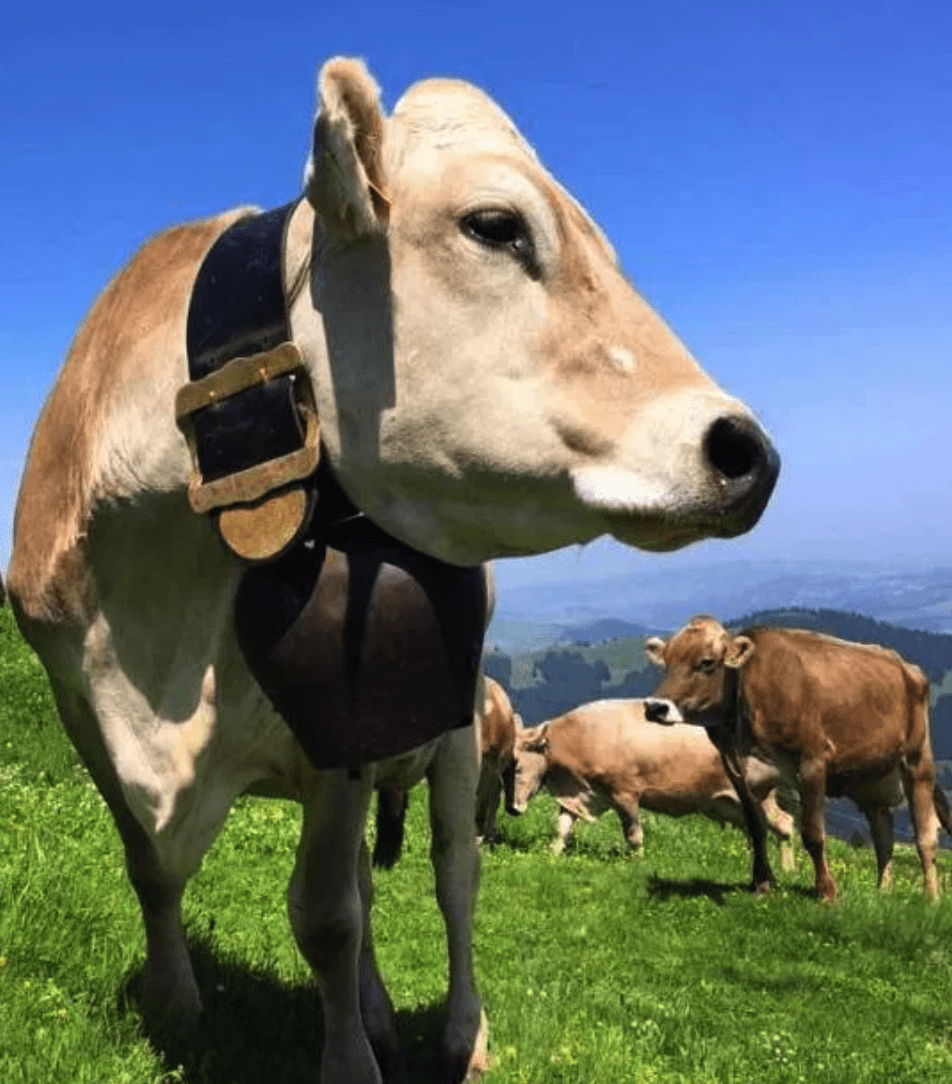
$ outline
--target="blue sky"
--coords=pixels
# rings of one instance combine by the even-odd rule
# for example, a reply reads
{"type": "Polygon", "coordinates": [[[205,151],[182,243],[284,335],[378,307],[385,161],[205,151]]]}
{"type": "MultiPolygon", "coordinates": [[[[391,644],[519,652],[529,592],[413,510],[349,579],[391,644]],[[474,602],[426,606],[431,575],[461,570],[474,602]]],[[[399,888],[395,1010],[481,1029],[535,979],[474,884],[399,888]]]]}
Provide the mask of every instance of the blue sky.
{"type": "Polygon", "coordinates": [[[117,5],[29,5],[0,22],[1,200],[8,211],[0,252],[0,348],[4,376],[0,401],[0,568],[7,564],[15,493],[30,431],[76,325],[101,287],[148,234],[176,221],[249,202],[271,207],[297,194],[311,128],[316,68],[337,52],[365,57],[381,84],[388,107],[416,79],[437,74],[459,75],[483,86],[510,112],[553,172],[580,198],[613,239],[628,273],[721,384],[755,407],[784,456],[779,488],[760,525],[744,540],[704,543],[682,558],[638,557],[603,543],[556,558],[504,564],[502,583],[569,575],[591,577],[644,562],[786,557],[872,560],[887,565],[952,564],[950,419],[952,365],[952,6],[945,0],[784,0],[639,0],[575,3],[276,3],[269,5],[117,5]]]}

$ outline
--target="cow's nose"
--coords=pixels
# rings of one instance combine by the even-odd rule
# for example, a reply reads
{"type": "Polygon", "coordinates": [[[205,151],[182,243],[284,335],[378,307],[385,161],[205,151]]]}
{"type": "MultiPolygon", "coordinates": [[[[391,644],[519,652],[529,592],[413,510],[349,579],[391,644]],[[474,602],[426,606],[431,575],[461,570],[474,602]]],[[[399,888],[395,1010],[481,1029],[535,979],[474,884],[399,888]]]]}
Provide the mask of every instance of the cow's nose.
{"type": "Polygon", "coordinates": [[[661,699],[649,699],[645,700],[645,707],[644,711],[645,717],[649,722],[662,723],[668,721],[668,717],[670,705],[668,701],[661,699]]]}
{"type": "Polygon", "coordinates": [[[708,462],[716,473],[725,499],[724,509],[728,519],[725,533],[732,534],[747,530],[758,520],[770,497],[778,477],[780,465],[779,455],[767,436],[754,420],[742,415],[725,415],[715,420],[707,430],[703,443],[704,453],[708,462]]]}

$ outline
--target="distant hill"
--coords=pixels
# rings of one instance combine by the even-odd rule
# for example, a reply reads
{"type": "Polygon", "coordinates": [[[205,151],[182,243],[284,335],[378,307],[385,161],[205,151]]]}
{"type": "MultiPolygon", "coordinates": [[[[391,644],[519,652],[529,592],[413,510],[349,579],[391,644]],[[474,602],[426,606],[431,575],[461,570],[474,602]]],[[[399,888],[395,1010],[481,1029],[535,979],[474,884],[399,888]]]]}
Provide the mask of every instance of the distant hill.
{"type": "Polygon", "coordinates": [[[567,578],[541,584],[501,587],[488,639],[511,651],[523,650],[562,638],[596,641],[592,635],[571,636],[577,630],[591,627],[604,620],[617,620],[648,630],[677,628],[697,612],[710,612],[719,617],[792,607],[859,613],[899,627],[952,634],[952,567],[895,567],[858,561],[776,560],[723,561],[685,565],[677,556],[658,562],[641,562],[626,575],[613,572],[600,579],[567,578]]]}
{"type": "Polygon", "coordinates": [[[658,630],[615,618],[606,618],[575,626],[566,627],[560,634],[559,639],[582,644],[596,644],[611,640],[635,637],[645,637],[655,634],[658,630]]]}
{"type": "Polygon", "coordinates": [[[831,609],[811,609],[795,607],[783,609],[760,610],[727,623],[733,629],[756,624],[792,627],[820,631],[856,642],[865,643],[878,643],[892,648],[921,667],[933,683],[940,682],[945,674],[952,666],[952,635],[902,627],[857,613],[831,609]]]}

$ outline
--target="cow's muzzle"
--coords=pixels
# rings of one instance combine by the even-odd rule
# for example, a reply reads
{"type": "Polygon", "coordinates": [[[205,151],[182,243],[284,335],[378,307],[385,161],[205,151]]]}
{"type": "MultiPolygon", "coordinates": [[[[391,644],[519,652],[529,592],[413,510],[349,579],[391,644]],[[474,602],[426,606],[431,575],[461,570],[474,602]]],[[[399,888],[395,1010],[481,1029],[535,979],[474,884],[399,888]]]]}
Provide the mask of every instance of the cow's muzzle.
{"type": "Polygon", "coordinates": [[[726,538],[746,532],[757,523],[769,500],[779,475],[780,457],[770,440],[753,419],[740,415],[725,415],[715,420],[708,429],[703,439],[703,450],[706,462],[715,473],[722,495],[721,513],[722,523],[717,533],[726,538]]]}
{"type": "Polygon", "coordinates": [[[655,698],[646,698],[644,708],[644,714],[647,721],[667,725],[683,722],[683,717],[675,704],[670,700],[655,698]]]}

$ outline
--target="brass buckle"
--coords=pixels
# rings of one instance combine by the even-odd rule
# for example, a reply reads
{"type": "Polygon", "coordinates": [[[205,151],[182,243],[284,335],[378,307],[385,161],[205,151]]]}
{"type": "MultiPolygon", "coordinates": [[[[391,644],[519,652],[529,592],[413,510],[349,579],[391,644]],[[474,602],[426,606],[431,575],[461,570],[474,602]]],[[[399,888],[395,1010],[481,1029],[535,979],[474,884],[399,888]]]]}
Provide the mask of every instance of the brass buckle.
{"type": "Polygon", "coordinates": [[[189,504],[196,513],[203,513],[240,504],[251,504],[275,490],[306,478],[316,470],[320,456],[320,424],[309,375],[298,347],[293,342],[284,342],[272,350],[250,356],[234,358],[206,377],[183,386],[177,393],[175,403],[176,421],[186,440],[192,459],[192,473],[188,488],[189,504]],[[292,376],[294,402],[304,424],[304,445],[293,452],[209,482],[204,482],[200,472],[194,427],[194,415],[205,408],[284,375],[292,376]]]}

